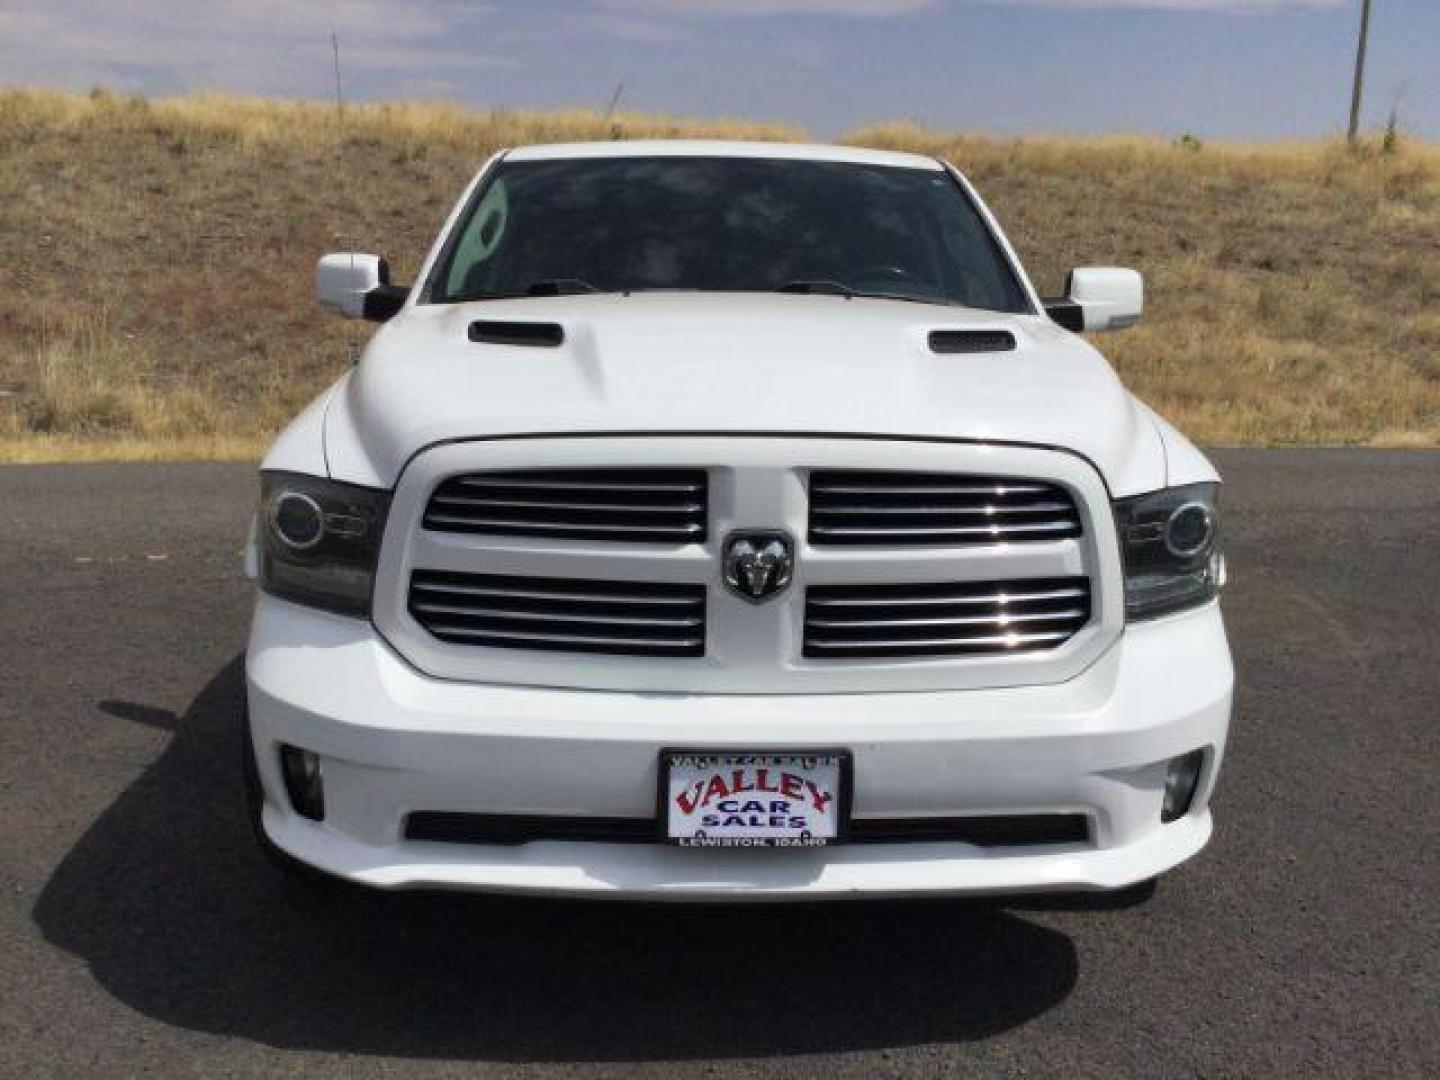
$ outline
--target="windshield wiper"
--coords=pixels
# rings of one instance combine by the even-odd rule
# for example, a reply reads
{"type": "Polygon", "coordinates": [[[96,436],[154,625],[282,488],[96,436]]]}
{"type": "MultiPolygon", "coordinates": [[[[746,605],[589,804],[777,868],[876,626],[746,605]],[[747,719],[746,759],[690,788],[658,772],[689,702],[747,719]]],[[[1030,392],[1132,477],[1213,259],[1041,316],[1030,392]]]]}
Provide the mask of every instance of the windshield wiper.
{"type": "Polygon", "coordinates": [[[454,303],[551,297],[600,293],[606,291],[582,279],[546,279],[535,282],[518,291],[513,291],[455,295],[448,298],[448,302],[454,303]]]}
{"type": "Polygon", "coordinates": [[[522,293],[526,296],[554,296],[596,293],[603,291],[586,280],[575,278],[557,278],[537,281],[527,286],[522,293]]]}
{"type": "Polygon", "coordinates": [[[818,294],[839,296],[849,299],[855,298],[882,299],[941,306],[955,306],[955,302],[938,296],[859,290],[841,282],[827,279],[790,281],[775,288],[776,292],[812,295],[818,294]]]}
{"type": "Polygon", "coordinates": [[[924,295],[884,292],[853,291],[849,295],[857,298],[880,299],[948,307],[965,306],[955,300],[933,295],[924,295]]]}
{"type": "Polygon", "coordinates": [[[798,280],[790,281],[776,287],[774,291],[783,293],[840,295],[849,298],[855,296],[855,290],[842,282],[821,279],[819,280],[798,280]]]}

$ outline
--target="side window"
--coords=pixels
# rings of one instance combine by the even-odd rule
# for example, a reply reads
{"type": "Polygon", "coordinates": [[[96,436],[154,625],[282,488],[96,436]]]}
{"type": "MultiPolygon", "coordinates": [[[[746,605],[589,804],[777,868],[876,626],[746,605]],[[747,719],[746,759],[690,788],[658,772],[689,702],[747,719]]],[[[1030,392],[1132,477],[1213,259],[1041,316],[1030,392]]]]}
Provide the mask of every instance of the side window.
{"type": "Polygon", "coordinates": [[[509,218],[508,188],[505,179],[500,178],[492,186],[476,209],[459,241],[451,261],[444,289],[448,295],[455,296],[464,292],[467,280],[475,268],[489,259],[499,247],[504,237],[509,218]]]}

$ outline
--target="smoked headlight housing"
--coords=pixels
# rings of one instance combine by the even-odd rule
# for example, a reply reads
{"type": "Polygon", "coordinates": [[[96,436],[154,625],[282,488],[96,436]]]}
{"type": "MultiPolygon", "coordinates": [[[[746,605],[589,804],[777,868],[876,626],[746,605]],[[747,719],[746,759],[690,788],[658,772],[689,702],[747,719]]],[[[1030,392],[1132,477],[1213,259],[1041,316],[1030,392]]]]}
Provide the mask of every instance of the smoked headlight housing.
{"type": "Polygon", "coordinates": [[[280,472],[263,472],[260,514],[260,585],[267,593],[295,602],[347,614],[369,614],[375,566],[389,503],[389,492],[335,482],[308,475],[280,472]]]}
{"type": "Polygon", "coordinates": [[[1159,616],[1202,604],[1214,598],[1223,584],[1224,569],[1218,501],[1219,484],[1207,483],[1170,488],[1114,502],[1114,512],[1125,574],[1126,619],[1133,621],[1159,616]]]}

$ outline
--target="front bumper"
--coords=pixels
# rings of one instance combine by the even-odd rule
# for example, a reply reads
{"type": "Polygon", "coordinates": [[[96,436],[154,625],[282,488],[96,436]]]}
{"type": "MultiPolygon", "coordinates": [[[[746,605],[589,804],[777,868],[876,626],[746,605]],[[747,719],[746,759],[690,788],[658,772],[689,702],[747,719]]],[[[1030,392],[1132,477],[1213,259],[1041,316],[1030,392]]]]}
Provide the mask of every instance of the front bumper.
{"type": "Polygon", "coordinates": [[[724,899],[1115,889],[1153,877],[1198,852],[1212,832],[1208,803],[1223,752],[1234,676],[1217,604],[1130,628],[1080,676],[1055,685],[962,691],[784,695],[736,695],[566,690],[457,683],[424,676],[395,654],[367,623],[259,597],[246,661],[250,718],[265,801],[262,824],[273,843],[306,863],[355,882],[383,888],[435,887],[507,892],[724,899]],[[700,849],[608,842],[542,841],[512,846],[418,842],[403,838],[406,816],[418,812],[653,818],[656,808],[658,752],[673,745],[740,750],[845,746],[855,755],[853,814],[857,819],[1080,813],[1090,820],[1089,842],[988,848],[960,842],[887,843],[812,849],[700,849]],[[322,823],[294,813],[280,777],[277,749],[283,742],[321,755],[327,813],[322,823]],[[1160,810],[1166,761],[1194,749],[1206,750],[1206,766],[1186,816],[1162,826],[1160,810]]]}

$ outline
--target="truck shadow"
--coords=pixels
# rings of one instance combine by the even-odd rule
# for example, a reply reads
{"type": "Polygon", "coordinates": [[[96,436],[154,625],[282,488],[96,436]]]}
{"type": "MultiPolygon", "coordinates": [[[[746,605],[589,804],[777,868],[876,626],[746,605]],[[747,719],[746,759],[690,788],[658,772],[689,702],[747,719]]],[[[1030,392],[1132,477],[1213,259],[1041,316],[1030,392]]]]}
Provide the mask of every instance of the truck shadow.
{"type": "Polygon", "coordinates": [[[183,716],[121,701],[101,703],[109,716],[174,731],[168,750],[86,832],[57,867],[33,914],[47,940],[85,961],[100,984],[123,1003],[165,1023],[289,1048],[514,1061],[614,1061],[798,1054],[981,1039],[1020,1025],[1063,1001],[1077,980],[1076,950],[1067,936],[991,904],[930,901],[724,908],[526,900],[438,894],[347,893],[322,899],[287,889],[254,848],[242,810],[237,719],[244,678],[238,657],[215,675],[183,716]]]}

